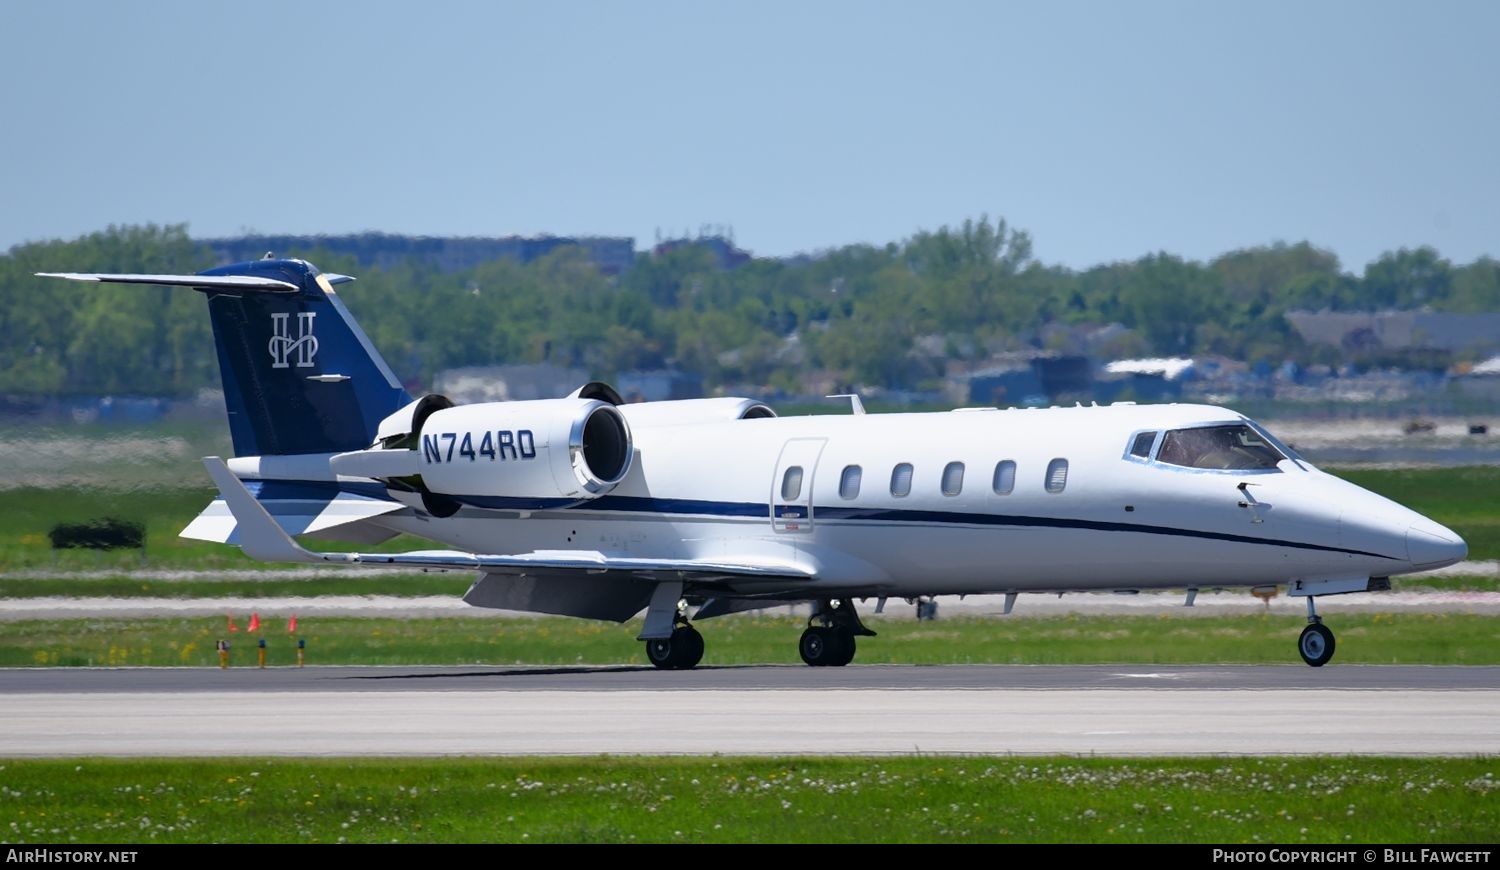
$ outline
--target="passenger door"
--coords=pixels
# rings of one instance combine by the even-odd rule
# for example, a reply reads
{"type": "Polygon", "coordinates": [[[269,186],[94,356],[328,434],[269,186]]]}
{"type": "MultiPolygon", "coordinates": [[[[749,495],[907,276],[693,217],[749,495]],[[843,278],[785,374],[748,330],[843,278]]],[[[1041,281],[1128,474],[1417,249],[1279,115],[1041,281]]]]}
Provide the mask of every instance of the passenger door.
{"type": "Polygon", "coordinates": [[[816,466],[827,439],[821,438],[790,439],[784,446],[777,463],[771,486],[770,501],[770,514],[773,530],[780,533],[809,533],[813,526],[813,485],[816,466]]]}

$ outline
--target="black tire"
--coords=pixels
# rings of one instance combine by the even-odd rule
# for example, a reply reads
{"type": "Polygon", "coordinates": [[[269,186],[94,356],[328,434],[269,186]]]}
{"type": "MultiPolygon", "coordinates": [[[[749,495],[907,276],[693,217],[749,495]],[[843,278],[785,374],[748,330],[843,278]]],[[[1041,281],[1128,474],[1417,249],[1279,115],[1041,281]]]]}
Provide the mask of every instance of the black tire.
{"type": "Polygon", "coordinates": [[[1335,650],[1335,639],[1333,633],[1325,626],[1320,623],[1313,623],[1306,626],[1298,640],[1298,651],[1308,666],[1321,667],[1333,658],[1335,650]]]}
{"type": "Polygon", "coordinates": [[[825,666],[830,664],[835,652],[830,630],[822,627],[809,627],[803,633],[799,641],[799,652],[804,662],[810,666],[825,666]]]}
{"type": "Polygon", "coordinates": [[[656,668],[666,670],[694,668],[701,660],[705,649],[704,639],[696,629],[690,626],[678,626],[669,638],[646,640],[645,645],[647,658],[656,668]]]}
{"type": "Polygon", "coordinates": [[[659,669],[669,670],[677,668],[677,646],[672,638],[659,638],[645,641],[646,655],[651,664],[659,669]]]}
{"type": "Polygon", "coordinates": [[[677,669],[691,669],[700,663],[705,650],[705,643],[701,633],[691,626],[682,626],[674,630],[671,643],[678,650],[677,669]]]}
{"type": "Polygon", "coordinates": [[[826,663],[830,666],[846,666],[854,659],[856,651],[856,639],[852,632],[846,629],[835,628],[830,630],[832,638],[833,636],[836,655],[826,663]]]}

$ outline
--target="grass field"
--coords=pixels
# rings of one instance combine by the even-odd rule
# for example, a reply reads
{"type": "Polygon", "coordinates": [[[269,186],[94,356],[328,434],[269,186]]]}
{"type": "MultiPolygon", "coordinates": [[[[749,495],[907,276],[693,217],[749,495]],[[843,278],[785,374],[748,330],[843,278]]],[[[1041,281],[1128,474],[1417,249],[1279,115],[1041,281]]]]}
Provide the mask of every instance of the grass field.
{"type": "MultiPolygon", "coordinates": [[[[253,561],[235,547],[183,538],[178,535],[217,494],[206,481],[201,485],[132,489],[90,488],[26,488],[0,490],[0,573],[25,570],[111,572],[127,573],[139,568],[174,568],[196,570],[231,569],[235,570],[274,569],[281,566],[253,561]],[[85,522],[110,517],[143,522],[146,528],[145,550],[98,551],[77,549],[52,550],[47,533],[60,522],[85,522]]],[[[345,547],[370,552],[431,547],[430,542],[399,537],[378,546],[345,547]]],[[[335,545],[322,543],[319,549],[340,549],[335,545]]]]}
{"type": "Polygon", "coordinates": [[[929,758],[598,758],[581,759],[265,760],[14,760],[0,762],[0,841],[27,843],[380,843],[447,842],[616,843],[628,842],[839,843],[1007,842],[1284,844],[1457,843],[1492,844],[1500,832],[1500,761],[1492,759],[1269,758],[1265,759],[929,758]]]}
{"type": "MultiPolygon", "coordinates": [[[[306,640],[308,664],[512,665],[643,664],[638,621],[625,625],[556,618],[300,618],[296,636],[287,633],[285,616],[265,616],[261,633],[226,634],[223,617],[0,622],[0,666],[217,666],[216,640],[230,639],[234,666],[254,666],[257,639],[266,638],[270,667],[295,664],[295,639],[306,640]]],[[[1246,663],[1299,663],[1294,644],[1303,621],[1276,616],[1192,616],[1174,612],[1157,616],[1028,618],[960,617],[928,622],[893,620],[878,622],[879,638],[860,639],[857,664],[1065,664],[1102,662],[1152,664],[1246,663]]],[[[1331,624],[1337,635],[1336,664],[1500,664],[1500,619],[1458,613],[1344,614],[1331,624]]],[[[800,663],[795,644],[805,622],[791,617],[739,616],[698,623],[708,643],[702,666],[800,663]]]]}
{"type": "Polygon", "coordinates": [[[436,595],[456,597],[464,595],[475,577],[469,572],[410,574],[394,572],[360,574],[332,569],[307,579],[282,579],[270,574],[263,578],[245,578],[242,568],[236,568],[223,579],[158,579],[123,573],[94,577],[41,578],[29,577],[0,577],[0,600],[50,596],[128,598],[252,598],[373,595],[403,597],[436,595]]]}

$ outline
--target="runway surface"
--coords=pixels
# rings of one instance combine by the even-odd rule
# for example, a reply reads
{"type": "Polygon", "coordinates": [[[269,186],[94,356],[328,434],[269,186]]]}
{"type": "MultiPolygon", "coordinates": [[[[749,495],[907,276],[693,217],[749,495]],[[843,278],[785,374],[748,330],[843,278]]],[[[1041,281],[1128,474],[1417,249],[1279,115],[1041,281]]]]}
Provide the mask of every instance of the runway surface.
{"type": "Polygon", "coordinates": [[[1373,754],[1500,754],[1500,667],[1272,666],[1143,667],[1139,666],[855,666],[836,670],[787,666],[703,668],[684,673],[634,668],[544,668],[66,669],[0,670],[0,756],[193,756],[617,754],[868,754],[945,753],[1174,755],[1373,754]]]}
{"type": "MultiPolygon", "coordinates": [[[[303,597],[231,597],[203,598],[140,597],[120,598],[46,596],[0,599],[0,622],[45,619],[197,617],[223,618],[226,614],[313,617],[384,617],[421,618],[451,616],[500,619],[537,618],[537,614],[472,607],[457,596],[311,595],[303,597]]],[[[1305,599],[1279,596],[1268,602],[1256,599],[1246,590],[1200,593],[1193,607],[1183,607],[1184,596],[1177,593],[1145,592],[1140,594],[1076,593],[1061,597],[1042,593],[1021,594],[1010,619],[1066,615],[1149,615],[1188,619],[1265,613],[1296,618],[1305,614],[1305,599]]],[[[1476,590],[1428,590],[1405,592],[1358,593],[1326,597],[1317,604],[1323,614],[1405,612],[1451,612],[1500,615],[1500,592],[1476,590]]],[[[943,596],[938,599],[941,616],[1001,616],[1004,606],[1004,595],[974,595],[965,597],[943,596]]],[[[910,605],[891,603],[884,614],[862,613],[862,618],[873,625],[887,619],[906,620],[915,616],[910,605]]],[[[807,604],[764,609],[765,614],[808,614],[807,604]]]]}
{"type": "Polygon", "coordinates": [[[1187,666],[1119,665],[868,665],[839,668],[812,668],[800,665],[744,666],[703,666],[687,671],[662,671],[649,666],[349,666],[253,668],[0,668],[0,697],[22,693],[381,692],[668,691],[824,690],[835,689],[888,691],[950,689],[977,690],[1143,689],[1290,690],[1477,690],[1500,691],[1500,666],[1459,667],[1408,665],[1332,665],[1319,669],[1292,664],[1187,666]]]}

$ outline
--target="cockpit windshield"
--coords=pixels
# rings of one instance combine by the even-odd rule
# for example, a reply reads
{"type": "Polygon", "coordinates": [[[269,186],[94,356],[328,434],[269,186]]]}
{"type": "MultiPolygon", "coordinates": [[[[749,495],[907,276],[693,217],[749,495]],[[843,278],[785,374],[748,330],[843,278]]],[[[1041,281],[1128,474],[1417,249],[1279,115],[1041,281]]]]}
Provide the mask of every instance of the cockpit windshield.
{"type": "Polygon", "coordinates": [[[1166,433],[1156,459],[1164,463],[1192,468],[1238,470],[1275,469],[1286,456],[1251,427],[1244,423],[1173,430],[1166,433]]]}

